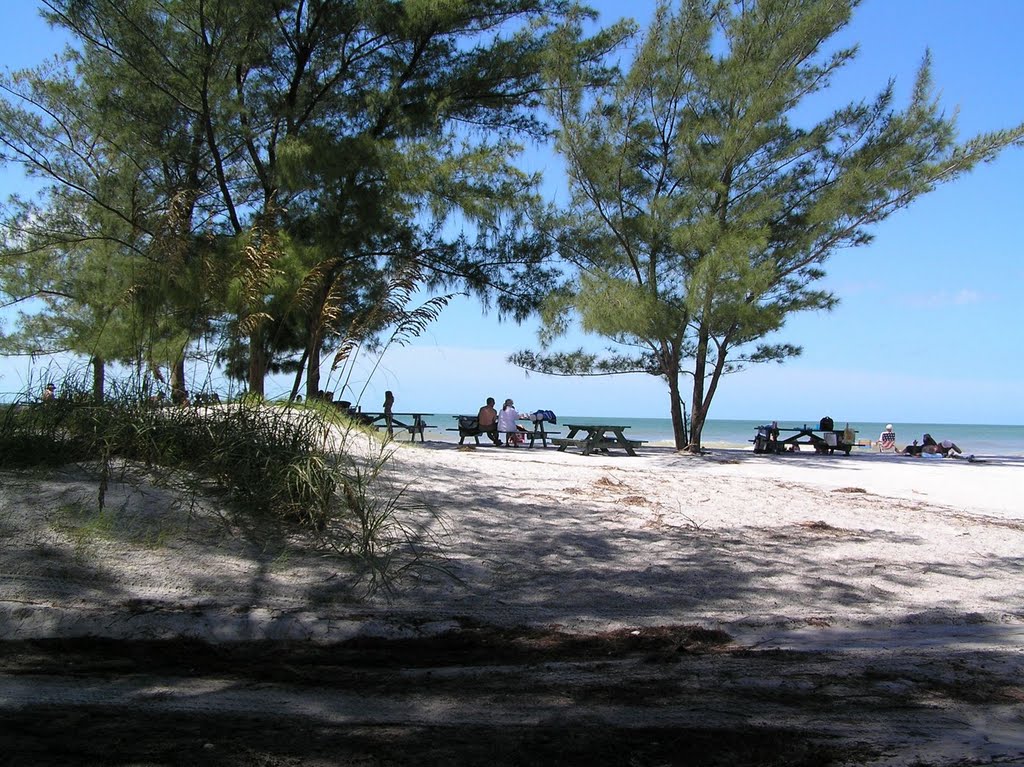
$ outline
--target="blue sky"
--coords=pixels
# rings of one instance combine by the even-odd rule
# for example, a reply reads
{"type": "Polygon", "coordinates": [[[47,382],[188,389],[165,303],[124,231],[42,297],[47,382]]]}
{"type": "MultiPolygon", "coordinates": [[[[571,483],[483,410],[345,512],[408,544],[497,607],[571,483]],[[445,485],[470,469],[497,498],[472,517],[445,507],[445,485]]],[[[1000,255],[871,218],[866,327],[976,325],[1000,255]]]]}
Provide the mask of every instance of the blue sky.
{"type": "MultiPolygon", "coordinates": [[[[778,339],[803,346],[804,355],[781,365],[761,366],[724,378],[712,407],[711,418],[814,420],[824,412],[842,421],[1024,424],[1024,346],[1020,308],[1024,300],[1024,269],[1020,231],[1024,217],[1024,148],[1014,148],[959,181],[935,191],[877,227],[872,245],[834,255],[824,284],[842,299],[836,311],[791,317],[778,339]]],[[[1024,72],[1019,31],[1024,27],[1024,3],[1013,0],[865,0],[839,42],[860,44],[860,55],[835,84],[844,98],[871,97],[893,76],[900,104],[907,96],[926,48],[932,49],[934,79],[948,114],[957,111],[961,137],[1024,122],[1024,72]]],[[[473,301],[459,300],[412,346],[390,349],[364,390],[364,408],[378,408],[385,389],[395,390],[397,411],[472,412],[486,396],[513,397],[520,409],[548,408],[562,414],[661,417],[668,415],[667,387],[659,380],[642,376],[579,380],[529,375],[504,363],[508,353],[535,345],[536,324],[503,324],[473,301]]],[[[8,3],[0,33],[0,65],[6,68],[34,65],[53,52],[59,42],[36,17],[34,2],[8,3]]],[[[0,392],[15,392],[39,376],[45,361],[0,360],[0,392]]],[[[531,169],[546,170],[551,195],[565,199],[558,163],[541,152],[530,152],[531,169]]],[[[0,196],[19,188],[20,174],[16,168],[0,169],[0,196]]],[[[656,4],[651,0],[636,0],[627,7],[644,24],[656,4]]],[[[593,3],[608,21],[622,16],[622,4],[610,0],[593,3]]],[[[366,380],[366,370],[357,370],[349,381],[358,394],[366,380]]],[[[575,338],[565,343],[601,349],[601,340],[575,338]]],[[[267,394],[285,393],[290,382],[273,380],[267,394]]]]}

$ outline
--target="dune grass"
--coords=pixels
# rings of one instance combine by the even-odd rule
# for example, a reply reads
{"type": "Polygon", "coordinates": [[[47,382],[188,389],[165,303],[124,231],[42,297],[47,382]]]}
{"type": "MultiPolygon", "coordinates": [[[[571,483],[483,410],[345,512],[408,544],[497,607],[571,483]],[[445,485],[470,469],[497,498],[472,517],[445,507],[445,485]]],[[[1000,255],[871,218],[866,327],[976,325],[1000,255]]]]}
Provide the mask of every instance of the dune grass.
{"type": "Polygon", "coordinates": [[[220,495],[249,532],[292,530],[326,550],[351,562],[355,577],[371,591],[394,588],[398,575],[423,560],[412,530],[400,520],[410,505],[403,488],[392,486],[381,477],[392,453],[388,443],[355,427],[335,409],[323,405],[277,406],[250,399],[213,406],[167,406],[125,386],[99,404],[92,401],[89,393],[66,381],[58,388],[62,396],[50,402],[18,402],[0,411],[0,468],[21,468],[79,463],[98,463],[97,509],[103,514],[106,490],[118,461],[145,466],[165,481],[220,495]],[[355,456],[346,451],[346,442],[358,435],[362,444],[379,446],[355,456]]]}

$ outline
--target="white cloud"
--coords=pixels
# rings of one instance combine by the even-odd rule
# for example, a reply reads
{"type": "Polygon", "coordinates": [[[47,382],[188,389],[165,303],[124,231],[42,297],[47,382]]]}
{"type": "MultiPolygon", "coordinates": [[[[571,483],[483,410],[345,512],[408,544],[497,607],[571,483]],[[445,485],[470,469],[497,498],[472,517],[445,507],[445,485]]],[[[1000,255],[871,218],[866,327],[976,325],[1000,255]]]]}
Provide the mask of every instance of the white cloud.
{"type": "Polygon", "coordinates": [[[953,296],[952,302],[957,305],[965,305],[981,303],[983,299],[982,295],[976,291],[969,289],[962,289],[953,296]]]}
{"type": "Polygon", "coordinates": [[[963,288],[953,293],[945,291],[924,295],[909,295],[904,302],[912,307],[929,309],[948,307],[952,305],[959,306],[972,305],[982,303],[991,298],[975,290],[967,288],[963,288]]]}

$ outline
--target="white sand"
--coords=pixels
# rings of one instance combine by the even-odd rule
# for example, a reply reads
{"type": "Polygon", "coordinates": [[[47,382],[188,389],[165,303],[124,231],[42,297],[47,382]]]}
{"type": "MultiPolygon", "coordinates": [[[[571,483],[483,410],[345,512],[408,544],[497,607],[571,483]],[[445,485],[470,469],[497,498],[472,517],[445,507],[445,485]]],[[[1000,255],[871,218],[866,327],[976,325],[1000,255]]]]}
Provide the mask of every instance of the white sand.
{"type": "Polygon", "coordinates": [[[501,623],[556,625],[578,631],[637,625],[688,623],[722,627],[739,637],[774,635],[807,627],[868,630],[959,624],[999,626],[1020,640],[1024,626],[1024,514],[1018,493],[1024,482],[1024,459],[991,459],[976,463],[863,454],[758,456],[749,451],[718,450],[699,458],[663,448],[644,448],[636,458],[618,454],[587,456],[548,449],[461,448],[445,442],[397,446],[391,469],[396,486],[407,486],[404,507],[430,506],[434,515],[404,510],[401,517],[419,539],[432,538],[444,553],[445,575],[433,569],[414,569],[391,602],[380,596],[354,603],[338,560],[313,554],[258,550],[228,536],[218,536],[216,508],[183,508],[171,493],[131,482],[112,487],[107,504],[128,528],[154,523],[160,539],[147,541],[146,534],[76,539],[61,521],[66,509],[95,503],[95,483],[78,472],[58,472],[45,481],[5,474],[0,509],[7,544],[0,554],[0,606],[9,636],[95,633],[114,636],[186,634],[223,639],[271,636],[341,639],[356,633],[405,630],[410,626],[442,628],[456,615],[501,623]]]}
{"type": "Polygon", "coordinates": [[[68,637],[343,640],[357,635],[418,636],[477,621],[547,626],[575,632],[679,623],[726,629],[739,646],[738,652],[677,656],[664,662],[533,664],[500,668],[510,688],[485,706],[474,694],[476,666],[463,670],[464,688],[444,686],[411,712],[402,683],[370,709],[331,690],[258,685],[234,700],[235,681],[126,679],[0,676],[0,708],[19,708],[46,699],[69,705],[124,705],[126,691],[177,711],[244,706],[257,713],[294,706],[318,722],[339,712],[361,723],[453,724],[570,721],[698,727],[780,725],[871,750],[874,765],[1016,763],[1024,756],[1024,575],[1024,515],[1017,495],[1024,479],[1024,461],[1003,459],[972,463],[877,456],[756,456],[748,451],[717,451],[701,458],[648,448],[635,458],[485,447],[468,450],[441,442],[398,447],[390,465],[396,488],[407,486],[400,517],[419,541],[437,541],[448,573],[415,569],[394,599],[353,600],[347,574],[336,559],[296,548],[258,547],[224,531],[219,509],[155,487],[141,476],[110,486],[103,525],[82,528],[95,504],[96,480],[73,466],[46,476],[0,471],[0,634],[5,638],[68,637]],[[576,706],[572,692],[636,685],[649,678],[655,702],[660,681],[678,685],[682,697],[654,707],[613,700],[576,706]],[[553,704],[533,689],[566,690],[553,704]],[[748,652],[745,648],[811,651],[794,653],[748,652]]]}
{"type": "Polygon", "coordinates": [[[976,463],[866,454],[846,456],[789,455],[760,457],[749,451],[720,450],[700,458],[664,449],[644,449],[635,459],[621,453],[586,457],[574,452],[482,447],[467,451],[435,442],[424,448],[401,448],[397,456],[421,497],[434,503],[449,521],[454,570],[467,586],[421,584],[401,605],[477,613],[499,621],[559,623],[570,628],[677,622],[736,626],[766,624],[890,625],[901,623],[978,621],[1019,624],[1024,618],[1024,575],[1020,573],[1024,548],[1024,510],[1018,494],[1024,483],[1024,461],[991,459],[976,463]]]}

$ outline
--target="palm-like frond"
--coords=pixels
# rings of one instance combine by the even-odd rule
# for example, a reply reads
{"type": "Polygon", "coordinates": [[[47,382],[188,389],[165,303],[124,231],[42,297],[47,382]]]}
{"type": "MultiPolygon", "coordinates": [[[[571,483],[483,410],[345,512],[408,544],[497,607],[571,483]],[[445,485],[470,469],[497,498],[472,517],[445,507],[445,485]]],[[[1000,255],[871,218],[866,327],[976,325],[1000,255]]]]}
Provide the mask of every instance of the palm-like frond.
{"type": "Polygon", "coordinates": [[[283,255],[276,231],[273,227],[262,223],[257,223],[252,227],[250,243],[244,248],[238,280],[240,287],[240,298],[244,310],[240,313],[239,328],[244,334],[252,333],[263,323],[272,319],[271,315],[264,311],[265,301],[271,292],[273,283],[283,272],[277,265],[283,255]]]}

